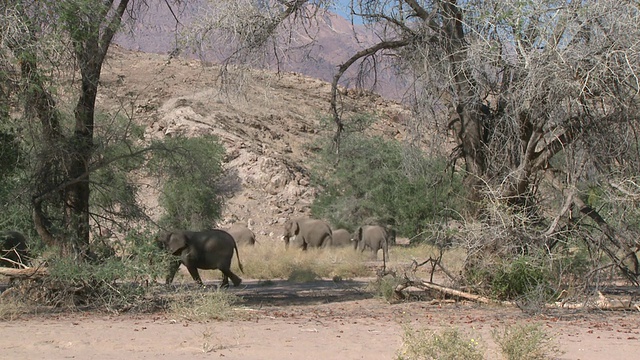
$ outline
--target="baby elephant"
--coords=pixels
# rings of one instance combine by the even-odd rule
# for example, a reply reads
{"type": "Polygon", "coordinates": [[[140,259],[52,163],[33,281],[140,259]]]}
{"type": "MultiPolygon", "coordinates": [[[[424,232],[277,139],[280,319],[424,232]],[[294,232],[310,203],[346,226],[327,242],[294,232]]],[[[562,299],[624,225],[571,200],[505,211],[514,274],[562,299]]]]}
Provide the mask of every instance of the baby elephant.
{"type": "Polygon", "coordinates": [[[229,277],[235,286],[239,286],[242,281],[239,277],[230,270],[233,254],[235,249],[239,267],[243,273],[243,268],[239,258],[237,247],[233,237],[227,232],[222,230],[215,229],[211,230],[196,232],[190,231],[176,231],[170,232],[159,238],[158,242],[160,246],[171,254],[179,257],[171,262],[166,280],[166,284],[171,284],[180,264],[184,264],[192,277],[199,285],[203,284],[199,274],[198,269],[219,269],[223,274],[223,280],[220,287],[229,287],[229,277]]]}
{"type": "Polygon", "coordinates": [[[255,234],[249,229],[245,223],[234,223],[230,228],[225,231],[232,235],[235,241],[238,246],[248,245],[253,246],[256,242],[255,234]]]}
{"type": "Polygon", "coordinates": [[[353,235],[349,231],[345,229],[337,229],[332,231],[332,246],[340,248],[349,247],[354,248],[357,246],[357,242],[353,239],[353,235]]]}
{"type": "Polygon", "coordinates": [[[381,248],[383,251],[383,260],[384,262],[388,261],[388,252],[389,244],[395,243],[396,232],[389,226],[385,227],[374,225],[365,225],[357,229],[354,236],[356,243],[356,248],[362,252],[366,249],[370,251],[375,258],[377,258],[377,253],[381,248]]]}

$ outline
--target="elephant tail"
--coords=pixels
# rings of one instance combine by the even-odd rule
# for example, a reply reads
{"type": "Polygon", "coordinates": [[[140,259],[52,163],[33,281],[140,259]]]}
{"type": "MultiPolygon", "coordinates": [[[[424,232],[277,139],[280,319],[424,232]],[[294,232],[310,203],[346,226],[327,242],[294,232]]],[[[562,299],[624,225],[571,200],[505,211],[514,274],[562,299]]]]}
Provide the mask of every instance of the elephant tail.
{"type": "Polygon", "coordinates": [[[244,275],[243,265],[242,267],[242,265],[239,257],[239,253],[237,245],[234,240],[234,246],[236,254],[236,255],[238,262],[239,268],[244,275]]]}

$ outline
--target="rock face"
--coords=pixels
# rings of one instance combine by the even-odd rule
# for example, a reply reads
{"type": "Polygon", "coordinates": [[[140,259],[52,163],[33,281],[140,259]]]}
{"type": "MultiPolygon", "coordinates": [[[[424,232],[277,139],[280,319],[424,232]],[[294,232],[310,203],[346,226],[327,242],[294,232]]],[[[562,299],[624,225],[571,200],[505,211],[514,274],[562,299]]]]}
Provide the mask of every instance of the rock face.
{"type": "MultiPolygon", "coordinates": [[[[255,232],[259,242],[279,239],[283,222],[290,216],[308,216],[311,204],[319,190],[310,186],[309,170],[317,149],[333,135],[329,114],[330,85],[324,82],[294,74],[274,74],[244,69],[245,81],[235,89],[237,93],[222,92],[215,80],[220,70],[216,67],[205,67],[197,61],[174,59],[168,62],[166,56],[128,51],[113,46],[103,74],[100,105],[113,112],[123,103],[130,102],[135,110],[133,120],[146,126],[145,139],[182,135],[191,137],[212,133],[220,139],[226,150],[225,163],[226,173],[220,185],[226,200],[222,221],[214,226],[225,227],[236,221],[245,222],[255,232]]],[[[344,96],[344,116],[358,112],[374,113],[380,117],[370,130],[380,135],[401,138],[405,136],[404,127],[398,120],[406,117],[407,112],[398,104],[373,95],[351,97],[349,93],[344,96]]],[[[148,207],[153,207],[158,202],[150,184],[143,200],[148,207]]]]}

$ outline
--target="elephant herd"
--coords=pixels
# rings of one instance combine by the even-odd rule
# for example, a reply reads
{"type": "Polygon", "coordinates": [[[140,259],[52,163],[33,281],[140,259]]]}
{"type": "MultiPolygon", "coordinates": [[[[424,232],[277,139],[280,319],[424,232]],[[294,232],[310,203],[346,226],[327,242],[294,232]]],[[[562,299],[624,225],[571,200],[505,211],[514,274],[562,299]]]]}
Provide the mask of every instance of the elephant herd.
{"type": "MultiPolygon", "coordinates": [[[[244,271],[238,254],[238,245],[244,246],[256,244],[255,234],[243,223],[237,223],[226,229],[216,229],[201,231],[171,231],[157,237],[156,242],[159,247],[173,256],[165,281],[170,285],[181,264],[185,265],[191,276],[198,284],[202,284],[198,269],[219,269],[223,273],[222,287],[227,287],[230,279],[234,286],[238,286],[243,280],[231,271],[231,263],[235,252],[240,270],[244,271]]],[[[284,225],[283,241],[287,250],[292,243],[296,248],[304,250],[311,248],[351,247],[362,252],[369,250],[375,258],[379,250],[383,250],[383,261],[388,261],[389,244],[395,242],[395,231],[389,227],[374,225],[361,226],[353,233],[343,229],[332,230],[328,223],[321,220],[306,218],[288,219],[284,225]]],[[[11,231],[0,232],[0,266],[16,267],[28,257],[25,237],[18,232],[11,231]]]]}
{"type": "MultiPolygon", "coordinates": [[[[175,231],[167,233],[158,238],[158,245],[176,257],[171,262],[166,280],[167,285],[171,283],[180,265],[183,263],[196,283],[203,284],[197,269],[219,269],[223,274],[222,287],[228,287],[230,278],[234,286],[238,286],[242,280],[230,270],[234,252],[237,258],[240,270],[243,271],[238,252],[238,245],[252,245],[256,243],[255,234],[243,223],[238,223],[224,230],[218,229],[197,232],[189,231],[175,231]]],[[[395,232],[392,228],[375,225],[360,226],[353,234],[343,229],[332,230],[328,223],[321,220],[306,218],[302,219],[290,219],[285,222],[283,237],[285,248],[289,248],[292,241],[296,248],[304,250],[311,248],[350,247],[362,251],[368,250],[376,257],[379,250],[383,250],[383,260],[387,262],[389,245],[395,242],[395,232]]]]}
{"type": "Polygon", "coordinates": [[[291,237],[295,237],[294,242],[299,249],[306,250],[310,248],[349,247],[362,251],[369,250],[376,257],[379,250],[383,250],[383,260],[388,260],[388,249],[390,243],[395,243],[395,231],[389,227],[385,227],[377,225],[367,225],[359,227],[353,234],[344,229],[340,229],[332,230],[328,223],[321,220],[304,218],[306,219],[290,219],[285,222],[283,237],[286,249],[290,246],[291,237]]]}

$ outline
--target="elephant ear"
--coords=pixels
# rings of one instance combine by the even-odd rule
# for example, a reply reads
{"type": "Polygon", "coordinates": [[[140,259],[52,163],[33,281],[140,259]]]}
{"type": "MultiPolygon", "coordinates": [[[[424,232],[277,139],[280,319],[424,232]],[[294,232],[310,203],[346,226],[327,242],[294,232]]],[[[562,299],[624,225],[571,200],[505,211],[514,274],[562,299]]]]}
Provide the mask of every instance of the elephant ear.
{"type": "Polygon", "coordinates": [[[356,239],[358,242],[363,240],[363,227],[359,227],[356,232],[357,234],[356,239]]]}
{"type": "Polygon", "coordinates": [[[298,235],[299,231],[300,233],[300,229],[299,222],[294,220],[292,224],[293,230],[294,235],[298,235]]]}
{"type": "Polygon", "coordinates": [[[167,242],[167,247],[169,251],[171,254],[175,254],[187,246],[187,239],[185,234],[180,232],[175,232],[177,233],[173,233],[169,234],[169,238],[167,242]]]}

